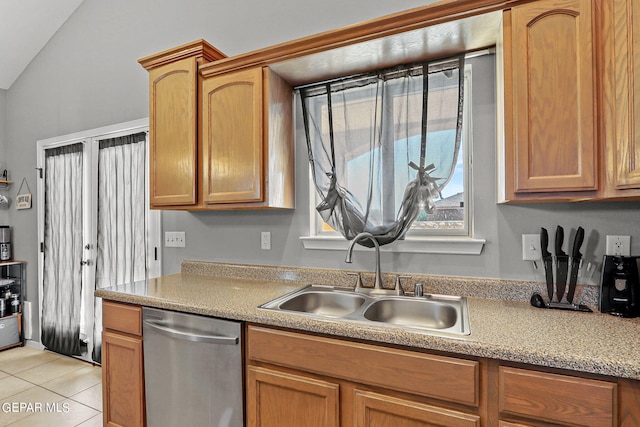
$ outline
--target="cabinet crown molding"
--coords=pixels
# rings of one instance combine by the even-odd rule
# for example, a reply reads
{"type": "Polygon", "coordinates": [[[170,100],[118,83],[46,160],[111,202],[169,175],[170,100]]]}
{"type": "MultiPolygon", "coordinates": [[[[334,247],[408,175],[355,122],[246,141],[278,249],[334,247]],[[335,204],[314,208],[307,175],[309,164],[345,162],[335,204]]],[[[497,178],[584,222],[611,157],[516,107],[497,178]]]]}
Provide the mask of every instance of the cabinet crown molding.
{"type": "Polygon", "coordinates": [[[147,70],[148,70],[183,59],[192,57],[201,58],[205,62],[211,62],[226,58],[227,56],[203,39],[199,39],[192,42],[168,49],[164,51],[141,58],[137,61],[147,70]]]}

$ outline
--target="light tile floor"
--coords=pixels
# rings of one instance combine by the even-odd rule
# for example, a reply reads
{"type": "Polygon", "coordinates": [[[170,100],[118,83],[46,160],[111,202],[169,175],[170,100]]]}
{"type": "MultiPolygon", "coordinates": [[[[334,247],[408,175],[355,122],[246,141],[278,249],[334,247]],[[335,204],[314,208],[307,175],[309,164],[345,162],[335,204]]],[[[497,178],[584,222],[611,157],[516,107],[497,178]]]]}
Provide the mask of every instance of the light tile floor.
{"type": "Polygon", "coordinates": [[[102,405],[101,368],[79,360],[54,353],[25,346],[6,350],[0,352],[0,427],[8,426],[51,427],[102,427],[102,405]]]}

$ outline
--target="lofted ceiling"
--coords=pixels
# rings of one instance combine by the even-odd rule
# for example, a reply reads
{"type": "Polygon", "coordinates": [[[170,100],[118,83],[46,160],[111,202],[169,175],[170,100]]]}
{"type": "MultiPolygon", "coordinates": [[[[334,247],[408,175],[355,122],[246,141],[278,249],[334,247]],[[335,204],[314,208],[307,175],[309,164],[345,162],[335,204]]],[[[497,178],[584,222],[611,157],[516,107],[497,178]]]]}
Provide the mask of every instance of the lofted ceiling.
{"type": "Polygon", "coordinates": [[[0,89],[9,89],[15,81],[34,58],[83,1],[84,0],[0,0],[0,89]]]}

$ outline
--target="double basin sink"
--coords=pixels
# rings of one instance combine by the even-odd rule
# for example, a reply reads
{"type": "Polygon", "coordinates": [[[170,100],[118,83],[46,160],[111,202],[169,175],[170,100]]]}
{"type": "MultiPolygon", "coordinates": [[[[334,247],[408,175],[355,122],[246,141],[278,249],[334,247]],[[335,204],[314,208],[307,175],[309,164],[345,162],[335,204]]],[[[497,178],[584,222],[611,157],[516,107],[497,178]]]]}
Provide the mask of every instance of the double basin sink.
{"type": "Polygon", "coordinates": [[[261,305],[260,308],[297,313],[323,318],[341,319],[364,322],[370,322],[381,325],[390,325],[416,329],[439,334],[470,335],[467,300],[463,297],[444,295],[436,295],[426,294],[420,297],[396,295],[378,294],[366,288],[354,289],[316,285],[309,285],[261,305]]]}

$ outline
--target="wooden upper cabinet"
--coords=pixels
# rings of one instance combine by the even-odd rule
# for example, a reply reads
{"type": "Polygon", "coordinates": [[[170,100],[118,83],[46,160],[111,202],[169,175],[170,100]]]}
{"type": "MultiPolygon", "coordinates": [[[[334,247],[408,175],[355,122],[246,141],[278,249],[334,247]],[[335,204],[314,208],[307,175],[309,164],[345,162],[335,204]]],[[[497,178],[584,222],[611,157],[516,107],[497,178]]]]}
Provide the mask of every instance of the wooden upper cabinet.
{"type": "Polygon", "coordinates": [[[202,118],[201,168],[202,172],[201,200],[206,209],[248,209],[271,208],[294,208],[293,94],[291,86],[268,67],[256,67],[245,70],[208,76],[204,69],[203,76],[201,104],[202,118]]]}
{"type": "Polygon", "coordinates": [[[591,0],[543,0],[515,7],[505,12],[504,20],[505,120],[505,195],[508,200],[563,198],[576,192],[597,191],[598,185],[597,104],[595,94],[596,72],[594,50],[595,28],[591,0]]]}
{"type": "Polygon", "coordinates": [[[293,90],[287,82],[267,67],[258,66],[239,71],[210,75],[205,72],[207,65],[215,64],[226,57],[202,39],[138,60],[149,73],[150,117],[150,190],[152,208],[193,210],[234,209],[294,208],[294,179],[293,90]]]}
{"type": "Polygon", "coordinates": [[[150,158],[153,165],[151,169],[151,203],[156,205],[185,204],[196,204],[196,199],[197,111],[196,107],[197,103],[197,66],[195,58],[187,58],[165,66],[150,70],[150,137],[153,142],[150,148],[150,158]]]}
{"type": "Polygon", "coordinates": [[[140,64],[149,71],[150,121],[150,199],[151,207],[176,206],[191,206],[197,204],[197,181],[198,175],[197,164],[198,142],[198,69],[201,64],[226,57],[202,39],[139,60],[140,64]]]}
{"type": "Polygon", "coordinates": [[[604,3],[605,25],[605,50],[604,54],[605,80],[605,157],[606,197],[640,197],[640,191],[632,191],[640,188],[640,81],[636,77],[640,71],[640,0],[611,0],[604,3]]]}
{"type": "Polygon", "coordinates": [[[205,203],[260,202],[264,201],[263,176],[263,137],[262,98],[263,88],[262,67],[229,74],[205,80],[203,87],[203,128],[204,132],[203,151],[203,186],[205,203]]]}

